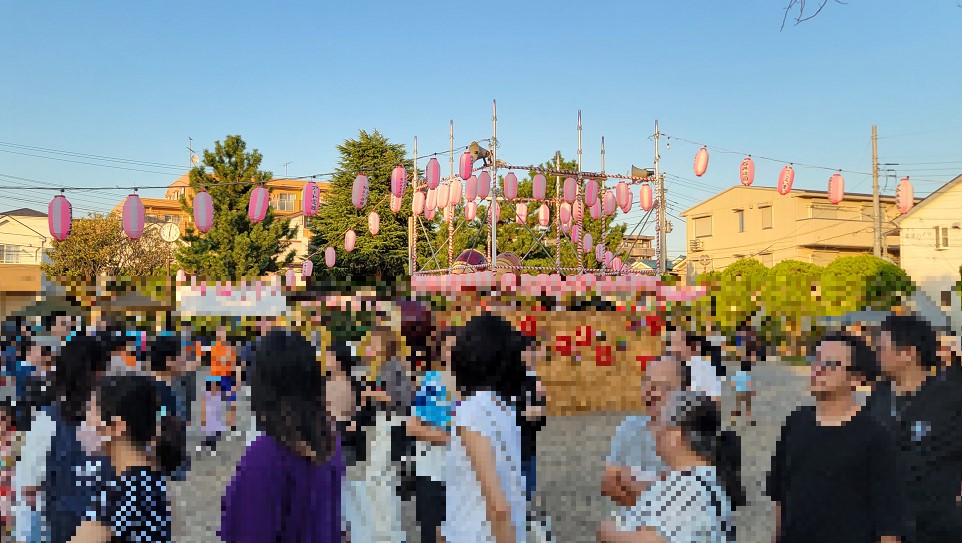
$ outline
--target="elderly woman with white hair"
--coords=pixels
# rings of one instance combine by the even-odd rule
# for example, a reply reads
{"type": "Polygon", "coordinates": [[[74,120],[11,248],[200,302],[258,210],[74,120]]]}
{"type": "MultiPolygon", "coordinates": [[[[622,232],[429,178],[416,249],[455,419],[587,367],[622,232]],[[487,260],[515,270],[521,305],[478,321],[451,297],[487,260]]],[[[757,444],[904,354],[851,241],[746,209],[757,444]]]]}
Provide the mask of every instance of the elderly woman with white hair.
{"type": "Polygon", "coordinates": [[[663,414],[653,428],[657,453],[668,467],[666,474],[649,488],[616,526],[607,526],[600,531],[599,540],[605,543],[722,543],[735,540],[730,496],[739,493],[741,487],[736,447],[729,443],[730,434],[721,431],[721,415],[716,403],[701,392],[682,391],[673,394],[663,409],[663,414]]]}

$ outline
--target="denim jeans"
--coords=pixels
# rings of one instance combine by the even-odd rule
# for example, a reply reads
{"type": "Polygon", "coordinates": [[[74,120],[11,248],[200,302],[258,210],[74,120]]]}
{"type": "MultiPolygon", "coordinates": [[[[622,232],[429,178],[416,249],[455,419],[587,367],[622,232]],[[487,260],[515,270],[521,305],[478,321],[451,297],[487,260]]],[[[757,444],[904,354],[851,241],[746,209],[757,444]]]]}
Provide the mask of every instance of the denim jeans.
{"type": "Polygon", "coordinates": [[[521,464],[522,472],[525,479],[525,484],[526,500],[531,501],[536,489],[536,457],[534,456],[527,459],[522,459],[521,464]]]}

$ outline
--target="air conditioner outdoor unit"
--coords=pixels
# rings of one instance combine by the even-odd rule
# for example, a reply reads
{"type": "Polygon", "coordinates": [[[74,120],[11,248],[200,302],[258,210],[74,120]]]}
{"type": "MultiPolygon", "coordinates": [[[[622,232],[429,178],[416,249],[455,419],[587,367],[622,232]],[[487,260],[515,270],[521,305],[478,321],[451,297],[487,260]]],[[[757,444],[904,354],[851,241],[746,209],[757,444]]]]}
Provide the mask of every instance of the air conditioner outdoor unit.
{"type": "Polygon", "coordinates": [[[690,251],[695,252],[701,251],[703,248],[703,242],[700,240],[691,240],[690,243],[690,251]]]}

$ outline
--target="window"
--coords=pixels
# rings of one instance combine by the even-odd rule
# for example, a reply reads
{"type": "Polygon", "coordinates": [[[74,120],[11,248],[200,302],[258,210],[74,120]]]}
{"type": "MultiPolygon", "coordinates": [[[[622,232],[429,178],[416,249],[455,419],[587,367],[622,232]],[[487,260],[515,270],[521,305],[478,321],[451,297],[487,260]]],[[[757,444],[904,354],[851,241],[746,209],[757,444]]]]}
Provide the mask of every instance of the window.
{"type": "Polygon", "coordinates": [[[745,230],[744,210],[739,209],[734,210],[736,217],[738,232],[744,232],[745,230]]]}
{"type": "Polygon", "coordinates": [[[773,223],[772,208],[770,205],[766,205],[762,206],[760,204],[759,209],[761,215],[761,219],[762,229],[769,229],[773,228],[773,223]]]}
{"type": "Polygon", "coordinates": [[[936,249],[943,250],[949,247],[948,227],[936,226],[935,229],[935,239],[936,249]]]}
{"type": "Polygon", "coordinates": [[[758,255],[758,260],[763,264],[768,267],[772,267],[774,264],[774,255],[770,252],[765,252],[767,253],[762,253],[758,255]]]}
{"type": "Polygon", "coordinates": [[[941,292],[941,300],[940,300],[942,308],[948,308],[952,306],[952,290],[946,290],[941,292]]]}
{"type": "Polygon", "coordinates": [[[291,212],[295,211],[295,207],[296,195],[293,193],[279,193],[274,201],[275,209],[282,211],[287,211],[291,212]]]}
{"type": "Polygon", "coordinates": [[[838,207],[833,205],[831,206],[817,204],[811,205],[811,218],[816,219],[839,219],[838,207]]]}
{"type": "Polygon", "coordinates": [[[712,217],[710,216],[697,217],[693,219],[695,237],[707,237],[712,235],[712,217]]]}
{"type": "Polygon", "coordinates": [[[15,245],[0,245],[0,263],[9,264],[16,264],[26,260],[26,253],[21,246],[15,245]]]}

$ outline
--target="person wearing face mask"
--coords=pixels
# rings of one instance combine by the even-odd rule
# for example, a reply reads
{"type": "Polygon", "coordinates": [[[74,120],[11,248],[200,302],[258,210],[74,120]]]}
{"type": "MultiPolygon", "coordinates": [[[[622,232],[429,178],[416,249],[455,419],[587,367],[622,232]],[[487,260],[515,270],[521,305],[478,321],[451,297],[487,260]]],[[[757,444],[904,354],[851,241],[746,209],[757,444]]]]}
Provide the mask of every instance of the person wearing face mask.
{"type": "Polygon", "coordinates": [[[109,457],[112,468],[105,480],[97,487],[84,515],[85,519],[77,528],[70,543],[158,543],[171,541],[171,508],[167,493],[168,479],[183,459],[185,444],[182,421],[164,406],[154,379],[147,375],[127,374],[105,377],[100,380],[89,400],[84,426],[92,429],[93,443],[87,444],[88,452],[103,451],[109,457]]]}
{"type": "Polygon", "coordinates": [[[98,378],[106,369],[107,356],[102,338],[81,336],[70,341],[63,347],[56,363],[52,389],[53,402],[39,413],[37,429],[48,421],[52,431],[43,436],[29,436],[18,467],[18,490],[23,498],[41,504],[46,518],[47,541],[51,543],[64,543],[70,538],[81,521],[95,489],[109,467],[109,462],[102,456],[85,452],[84,443],[89,445],[91,435],[83,425],[86,404],[98,378]]]}

